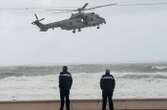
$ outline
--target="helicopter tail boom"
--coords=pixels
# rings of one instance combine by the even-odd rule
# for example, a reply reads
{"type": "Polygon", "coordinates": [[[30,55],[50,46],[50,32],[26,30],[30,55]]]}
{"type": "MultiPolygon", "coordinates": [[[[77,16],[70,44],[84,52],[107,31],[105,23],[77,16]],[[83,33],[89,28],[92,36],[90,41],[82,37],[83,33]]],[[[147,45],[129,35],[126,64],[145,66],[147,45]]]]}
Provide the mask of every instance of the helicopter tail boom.
{"type": "Polygon", "coordinates": [[[35,21],[31,24],[35,25],[40,28],[40,31],[47,31],[48,29],[46,26],[39,21],[35,20],[37,21],[35,21]]]}
{"type": "Polygon", "coordinates": [[[38,19],[38,18],[37,14],[34,14],[34,15],[36,19],[33,23],[32,21],[32,24],[35,25],[41,29],[39,30],[44,32],[48,30],[47,26],[46,26],[39,21],[42,21],[46,18],[38,19]]]}

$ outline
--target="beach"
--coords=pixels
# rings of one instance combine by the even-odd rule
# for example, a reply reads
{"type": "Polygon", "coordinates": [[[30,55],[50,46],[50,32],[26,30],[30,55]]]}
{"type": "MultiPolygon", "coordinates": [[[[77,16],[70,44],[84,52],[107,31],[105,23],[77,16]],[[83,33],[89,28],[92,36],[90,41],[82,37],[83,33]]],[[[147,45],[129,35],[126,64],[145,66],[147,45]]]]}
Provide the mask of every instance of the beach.
{"type": "MultiPolygon", "coordinates": [[[[117,110],[167,110],[167,99],[114,99],[114,109],[117,110]]],[[[60,104],[59,100],[40,100],[36,101],[7,101],[5,102],[1,101],[0,104],[0,110],[59,110],[59,104],[60,104]]],[[[101,100],[72,100],[71,103],[71,110],[101,110],[101,100]]]]}

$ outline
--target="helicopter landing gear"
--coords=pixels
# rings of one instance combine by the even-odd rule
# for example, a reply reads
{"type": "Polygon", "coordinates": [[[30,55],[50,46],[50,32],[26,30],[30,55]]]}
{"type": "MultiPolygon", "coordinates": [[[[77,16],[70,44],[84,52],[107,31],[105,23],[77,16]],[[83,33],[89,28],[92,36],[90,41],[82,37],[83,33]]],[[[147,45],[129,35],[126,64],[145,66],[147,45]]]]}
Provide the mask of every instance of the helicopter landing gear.
{"type": "Polygon", "coordinates": [[[75,29],[71,32],[76,33],[75,29]]]}
{"type": "Polygon", "coordinates": [[[79,27],[78,32],[81,32],[81,29],[79,27]]]}
{"type": "Polygon", "coordinates": [[[97,26],[97,29],[100,29],[100,26],[97,26]]]}

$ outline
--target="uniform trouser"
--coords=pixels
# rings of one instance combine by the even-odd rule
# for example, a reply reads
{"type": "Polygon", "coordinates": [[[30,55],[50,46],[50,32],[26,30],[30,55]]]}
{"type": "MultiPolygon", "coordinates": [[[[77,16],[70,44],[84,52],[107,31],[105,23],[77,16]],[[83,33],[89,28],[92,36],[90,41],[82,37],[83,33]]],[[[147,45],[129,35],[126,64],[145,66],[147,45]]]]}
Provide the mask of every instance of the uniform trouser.
{"type": "Polygon", "coordinates": [[[112,110],[113,110],[114,107],[113,106],[112,95],[114,94],[111,92],[103,91],[102,94],[103,99],[102,110],[106,110],[107,100],[108,98],[109,105],[109,109],[112,110]]]}
{"type": "Polygon", "coordinates": [[[66,109],[69,110],[70,110],[70,104],[69,95],[70,91],[69,90],[63,91],[65,90],[60,90],[60,95],[61,103],[60,110],[63,110],[64,108],[64,99],[66,99],[66,109]]]}

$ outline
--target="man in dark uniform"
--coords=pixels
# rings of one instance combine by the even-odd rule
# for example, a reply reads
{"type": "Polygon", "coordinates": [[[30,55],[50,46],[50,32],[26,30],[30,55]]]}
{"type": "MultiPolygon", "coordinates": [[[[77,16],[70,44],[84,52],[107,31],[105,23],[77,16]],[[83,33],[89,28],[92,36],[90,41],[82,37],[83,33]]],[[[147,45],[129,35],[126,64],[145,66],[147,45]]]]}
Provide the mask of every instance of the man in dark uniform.
{"type": "Polygon", "coordinates": [[[113,106],[112,98],[114,89],[115,87],[115,80],[113,76],[113,75],[110,74],[110,70],[106,70],[105,75],[103,75],[100,81],[100,85],[102,92],[103,103],[102,106],[102,110],[106,110],[107,100],[107,98],[109,102],[109,106],[110,110],[113,110],[114,107],[113,106]]]}
{"type": "Polygon", "coordinates": [[[60,93],[61,105],[60,110],[63,110],[64,106],[64,99],[66,99],[66,109],[69,110],[70,110],[70,101],[69,97],[70,91],[72,84],[73,80],[72,79],[71,73],[69,71],[68,73],[68,68],[69,67],[65,66],[64,65],[63,70],[64,71],[60,72],[59,79],[59,83],[60,93]]]}

